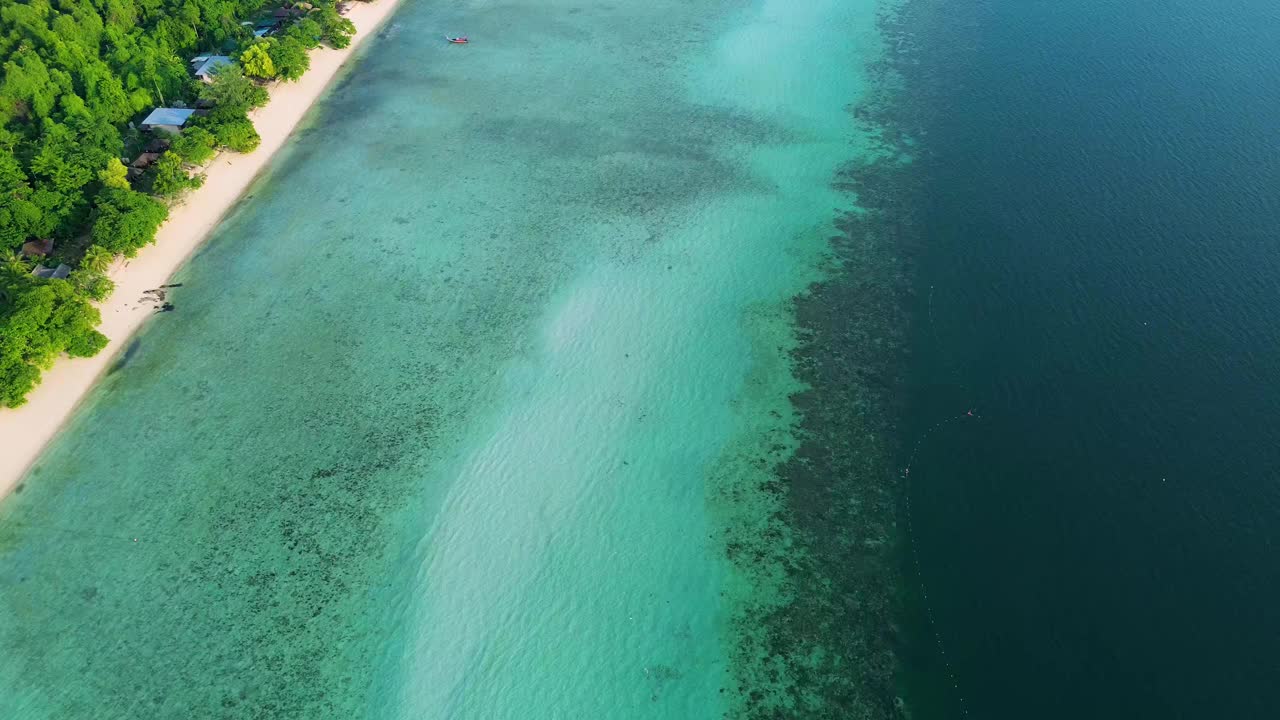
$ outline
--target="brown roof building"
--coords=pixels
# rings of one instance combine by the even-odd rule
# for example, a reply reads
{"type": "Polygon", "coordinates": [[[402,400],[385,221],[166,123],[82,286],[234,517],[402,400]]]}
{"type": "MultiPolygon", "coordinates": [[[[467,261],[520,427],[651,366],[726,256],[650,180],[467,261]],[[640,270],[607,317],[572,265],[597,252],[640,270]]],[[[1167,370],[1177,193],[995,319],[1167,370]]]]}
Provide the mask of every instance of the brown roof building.
{"type": "Polygon", "coordinates": [[[140,170],[144,170],[154,163],[160,157],[161,153],[157,152],[144,152],[137,157],[129,166],[140,170]]]}
{"type": "Polygon", "coordinates": [[[54,244],[52,238],[41,240],[33,240],[23,243],[21,251],[22,255],[28,258],[43,257],[52,252],[54,244]]]}

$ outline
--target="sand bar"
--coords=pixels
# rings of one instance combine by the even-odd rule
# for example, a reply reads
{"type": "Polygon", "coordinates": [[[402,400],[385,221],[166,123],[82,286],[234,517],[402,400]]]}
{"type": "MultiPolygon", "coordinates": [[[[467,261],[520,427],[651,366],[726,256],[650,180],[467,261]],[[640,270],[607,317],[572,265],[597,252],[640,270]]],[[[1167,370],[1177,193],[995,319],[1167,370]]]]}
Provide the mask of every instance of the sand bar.
{"type": "Polygon", "coordinates": [[[206,238],[286,140],[314,102],[319,99],[352,53],[374,34],[382,22],[390,15],[400,0],[378,0],[372,3],[354,2],[348,15],[358,30],[350,46],[340,51],[322,46],[311,53],[311,68],[298,82],[274,84],[268,104],[250,114],[262,139],[260,147],[249,154],[221,153],[208,165],[205,184],[172,209],[169,218],[159,230],[155,243],[127,262],[118,261],[109,274],[117,285],[112,297],[100,305],[103,321],[99,328],[111,341],[95,358],[60,358],[19,409],[0,409],[0,438],[4,438],[0,458],[0,499],[12,490],[137,329],[152,315],[151,306],[137,304],[144,291],[164,284],[206,238]]]}

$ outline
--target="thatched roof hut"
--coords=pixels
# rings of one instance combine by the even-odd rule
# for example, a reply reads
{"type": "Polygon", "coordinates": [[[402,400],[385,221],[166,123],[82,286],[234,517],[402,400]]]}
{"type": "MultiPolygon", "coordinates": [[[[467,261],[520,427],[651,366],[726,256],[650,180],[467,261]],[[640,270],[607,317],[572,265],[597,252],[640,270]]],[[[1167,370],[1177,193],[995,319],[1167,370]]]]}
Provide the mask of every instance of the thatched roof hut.
{"type": "Polygon", "coordinates": [[[51,253],[53,249],[54,243],[52,238],[40,240],[33,240],[25,242],[22,246],[21,250],[21,254],[27,258],[44,257],[51,253]]]}

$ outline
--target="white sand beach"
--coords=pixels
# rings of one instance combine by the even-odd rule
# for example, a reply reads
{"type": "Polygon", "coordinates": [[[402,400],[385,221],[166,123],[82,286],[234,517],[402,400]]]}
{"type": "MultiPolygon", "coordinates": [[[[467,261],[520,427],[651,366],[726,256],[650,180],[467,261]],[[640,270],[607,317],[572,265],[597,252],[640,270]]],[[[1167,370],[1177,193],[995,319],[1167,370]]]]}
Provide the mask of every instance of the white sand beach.
{"type": "Polygon", "coordinates": [[[320,98],[351,54],[375,33],[383,21],[393,12],[399,0],[353,3],[348,16],[358,29],[350,47],[340,50],[322,47],[312,52],[310,70],[297,82],[275,84],[268,104],[250,114],[262,139],[260,147],[249,154],[222,153],[208,165],[205,183],[172,209],[169,218],[158,231],[156,242],[128,261],[118,261],[109,273],[117,287],[110,299],[100,305],[103,321],[99,329],[111,340],[108,346],[94,358],[60,358],[19,409],[0,409],[0,438],[5,438],[0,456],[0,498],[11,491],[136,330],[152,315],[152,305],[138,305],[144,291],[164,284],[205,239],[285,141],[315,101],[320,98]]]}

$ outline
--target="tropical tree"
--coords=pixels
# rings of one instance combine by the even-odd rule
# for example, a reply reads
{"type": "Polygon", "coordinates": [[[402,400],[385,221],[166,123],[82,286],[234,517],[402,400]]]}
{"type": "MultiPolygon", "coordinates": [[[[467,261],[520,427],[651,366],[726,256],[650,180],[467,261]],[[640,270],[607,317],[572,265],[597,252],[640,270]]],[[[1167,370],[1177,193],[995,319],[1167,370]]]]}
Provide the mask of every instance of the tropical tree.
{"type": "Polygon", "coordinates": [[[29,237],[36,235],[41,229],[50,228],[42,209],[34,200],[34,191],[17,158],[10,152],[0,152],[0,196],[4,201],[0,203],[0,247],[17,248],[29,237]]]}
{"type": "Polygon", "coordinates": [[[213,115],[230,117],[243,116],[247,111],[264,105],[268,99],[267,91],[245,76],[243,69],[238,63],[232,63],[218,68],[211,83],[203,85],[200,91],[200,98],[214,104],[213,115]]]}
{"type": "Polygon", "coordinates": [[[276,77],[277,73],[273,60],[268,51],[267,43],[258,43],[246,48],[239,57],[239,62],[246,76],[267,80],[276,77]]]}
{"type": "Polygon", "coordinates": [[[348,46],[356,31],[354,24],[348,19],[338,14],[334,7],[326,5],[319,8],[310,15],[315,17],[322,30],[324,42],[334,48],[342,49],[348,46]]]}
{"type": "Polygon", "coordinates": [[[108,159],[106,167],[98,173],[98,179],[104,187],[122,189],[130,189],[127,169],[119,158],[113,157],[108,159]]]}
{"type": "Polygon", "coordinates": [[[4,272],[13,275],[26,275],[30,269],[27,262],[20,253],[12,251],[6,254],[3,265],[4,272]]]}
{"type": "Polygon", "coordinates": [[[203,180],[202,176],[192,176],[186,171],[182,158],[176,153],[171,151],[163,154],[153,166],[154,174],[152,178],[151,190],[155,195],[172,198],[177,196],[188,190],[199,186],[203,180]]]}
{"type": "Polygon", "coordinates": [[[253,151],[259,146],[261,139],[251,121],[246,118],[241,118],[220,122],[211,126],[210,129],[215,136],[219,145],[236,152],[245,153],[253,151]]]}
{"type": "Polygon", "coordinates": [[[107,189],[100,196],[96,219],[92,228],[91,237],[94,243],[111,253],[133,257],[140,248],[154,241],[156,231],[167,215],[167,208],[161,203],[141,193],[130,190],[107,189]]]}
{"type": "Polygon", "coordinates": [[[102,246],[94,244],[90,246],[86,251],[79,264],[81,268],[94,273],[103,274],[108,270],[115,257],[111,251],[102,246]]]}
{"type": "Polygon", "coordinates": [[[77,292],[73,284],[62,280],[40,280],[17,278],[9,282],[14,298],[9,311],[0,322],[0,406],[15,407],[24,403],[27,394],[39,380],[40,370],[48,368],[56,357],[64,352],[72,356],[87,357],[97,353],[106,345],[107,339],[94,328],[101,320],[99,311],[77,292]]]}
{"type": "Polygon", "coordinates": [[[171,144],[168,153],[176,154],[180,159],[191,165],[202,165],[210,159],[214,154],[217,141],[214,135],[204,128],[198,126],[185,129],[177,139],[171,144]]]}
{"type": "MultiPolygon", "coordinates": [[[[3,262],[0,262],[0,308],[6,310],[11,307],[22,287],[22,283],[29,279],[29,270],[27,264],[20,254],[16,252],[10,252],[4,255],[3,262]]],[[[5,327],[4,313],[0,311],[0,330],[5,327]]]]}
{"type": "Polygon", "coordinates": [[[115,288],[115,283],[105,275],[92,273],[81,267],[69,273],[68,279],[83,296],[95,301],[102,301],[111,295],[115,288]]]}
{"type": "Polygon", "coordinates": [[[309,50],[318,47],[325,35],[324,27],[315,19],[310,16],[304,16],[290,25],[285,32],[286,36],[297,40],[309,50]]]}
{"type": "Polygon", "coordinates": [[[265,47],[275,69],[277,75],[287,81],[296,81],[310,68],[310,59],[307,47],[297,37],[286,35],[278,39],[274,38],[261,46],[265,47]]]}

